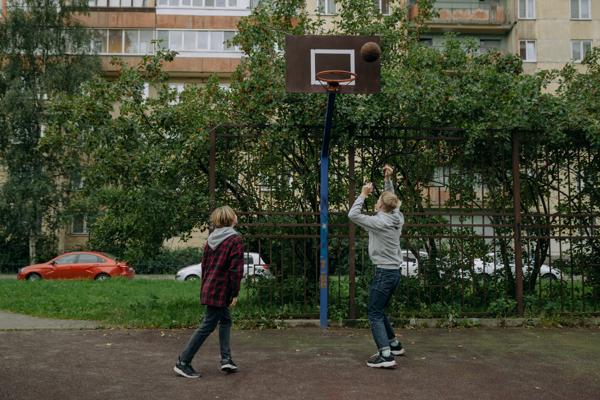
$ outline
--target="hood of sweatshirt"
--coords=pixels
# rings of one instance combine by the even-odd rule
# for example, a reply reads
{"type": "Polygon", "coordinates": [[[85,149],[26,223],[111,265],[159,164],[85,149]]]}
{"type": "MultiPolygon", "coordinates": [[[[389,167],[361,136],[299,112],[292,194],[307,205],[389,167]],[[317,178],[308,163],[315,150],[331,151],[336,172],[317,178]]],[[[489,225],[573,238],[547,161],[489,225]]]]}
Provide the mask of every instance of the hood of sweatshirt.
{"type": "Polygon", "coordinates": [[[209,235],[208,240],[208,244],[212,250],[215,250],[224,240],[233,235],[238,235],[239,233],[232,227],[225,227],[221,228],[217,228],[209,235]]]}

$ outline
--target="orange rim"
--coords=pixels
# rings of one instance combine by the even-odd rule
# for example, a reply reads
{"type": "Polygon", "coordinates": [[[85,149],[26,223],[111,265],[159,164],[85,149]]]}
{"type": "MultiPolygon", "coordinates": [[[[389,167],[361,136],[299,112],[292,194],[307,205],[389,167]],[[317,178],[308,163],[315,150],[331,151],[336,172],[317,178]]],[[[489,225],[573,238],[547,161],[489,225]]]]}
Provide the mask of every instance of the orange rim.
{"type": "Polygon", "coordinates": [[[317,72],[316,78],[319,81],[326,83],[327,85],[326,89],[330,91],[335,91],[339,89],[340,83],[345,83],[347,84],[356,80],[356,75],[354,72],[346,71],[339,69],[329,69],[317,72]],[[339,75],[344,74],[349,76],[346,78],[327,78],[328,75],[339,75]]]}

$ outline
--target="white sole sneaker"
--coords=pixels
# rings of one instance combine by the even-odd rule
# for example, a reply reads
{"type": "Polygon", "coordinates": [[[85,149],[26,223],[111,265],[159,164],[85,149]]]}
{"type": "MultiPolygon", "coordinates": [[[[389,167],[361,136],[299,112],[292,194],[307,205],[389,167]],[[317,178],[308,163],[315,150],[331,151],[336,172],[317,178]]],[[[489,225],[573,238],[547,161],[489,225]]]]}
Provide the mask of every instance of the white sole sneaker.
{"type": "Polygon", "coordinates": [[[405,350],[406,349],[402,348],[398,351],[391,351],[391,354],[395,356],[401,356],[405,355],[405,350]]]}
{"type": "Polygon", "coordinates": [[[237,366],[230,364],[226,364],[221,366],[221,371],[229,373],[236,372],[237,370],[237,366]]]}
{"type": "Polygon", "coordinates": [[[175,373],[186,378],[190,378],[192,379],[199,378],[199,375],[191,375],[187,374],[176,366],[173,369],[175,373]]]}
{"type": "Polygon", "coordinates": [[[387,361],[380,363],[373,363],[367,362],[367,366],[373,368],[393,368],[397,365],[394,359],[391,361],[387,361]]]}

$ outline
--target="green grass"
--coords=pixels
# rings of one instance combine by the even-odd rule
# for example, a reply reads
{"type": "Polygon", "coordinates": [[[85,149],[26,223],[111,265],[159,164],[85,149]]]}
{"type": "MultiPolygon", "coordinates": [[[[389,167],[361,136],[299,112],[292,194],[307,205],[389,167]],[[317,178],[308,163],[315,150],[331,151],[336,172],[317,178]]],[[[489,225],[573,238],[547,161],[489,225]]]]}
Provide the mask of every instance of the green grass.
{"type": "MultiPolygon", "coordinates": [[[[202,317],[203,308],[199,304],[199,283],[168,280],[153,280],[141,279],[127,280],[116,279],[103,282],[93,281],[42,281],[32,282],[12,280],[0,280],[0,309],[40,317],[99,321],[101,325],[109,327],[150,328],[175,328],[196,326],[202,317]]],[[[489,287],[486,300],[482,300],[482,293],[473,291],[470,283],[465,283],[463,300],[459,289],[452,292],[447,289],[423,288],[417,279],[403,281],[388,311],[395,317],[445,317],[451,314],[460,316],[474,313],[483,316],[515,316],[515,305],[513,300],[506,301],[502,283],[497,287],[489,287]],[[444,290],[436,295],[436,291],[444,290]]],[[[273,279],[243,282],[238,305],[232,311],[238,326],[270,326],[276,318],[317,318],[319,313],[317,291],[308,298],[304,298],[304,288],[311,285],[300,279],[286,279],[281,283],[273,279]]],[[[580,282],[543,282],[535,293],[525,296],[526,313],[529,317],[555,315],[571,312],[592,312],[598,310],[597,298],[590,296],[591,289],[587,286],[584,291],[580,282]]],[[[335,320],[348,318],[348,276],[332,276],[330,280],[330,318],[335,320]]],[[[368,282],[357,279],[357,298],[358,318],[365,318],[368,282]]]]}
{"type": "Polygon", "coordinates": [[[198,299],[198,283],[167,281],[114,279],[106,282],[88,281],[44,281],[30,282],[6,280],[0,281],[0,309],[34,316],[65,319],[94,320],[108,326],[131,327],[155,327],[168,328],[193,326],[198,323],[202,311],[198,299]]]}

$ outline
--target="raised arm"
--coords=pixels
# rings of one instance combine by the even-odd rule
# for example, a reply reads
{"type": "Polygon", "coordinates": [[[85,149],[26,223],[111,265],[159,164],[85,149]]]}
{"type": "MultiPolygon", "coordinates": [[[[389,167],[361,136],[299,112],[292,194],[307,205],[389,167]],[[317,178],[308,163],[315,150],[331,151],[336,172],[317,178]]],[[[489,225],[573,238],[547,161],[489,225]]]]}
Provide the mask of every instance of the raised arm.
{"type": "Polygon", "coordinates": [[[384,175],[384,191],[394,193],[394,187],[392,182],[391,177],[393,173],[393,168],[388,164],[386,164],[383,169],[384,175]]]}
{"type": "Polygon", "coordinates": [[[383,223],[379,219],[374,216],[370,216],[362,213],[362,207],[366,198],[370,195],[373,190],[373,186],[372,183],[368,183],[363,186],[361,193],[357,198],[349,211],[348,216],[351,221],[367,230],[382,228],[381,224],[383,223]]]}

